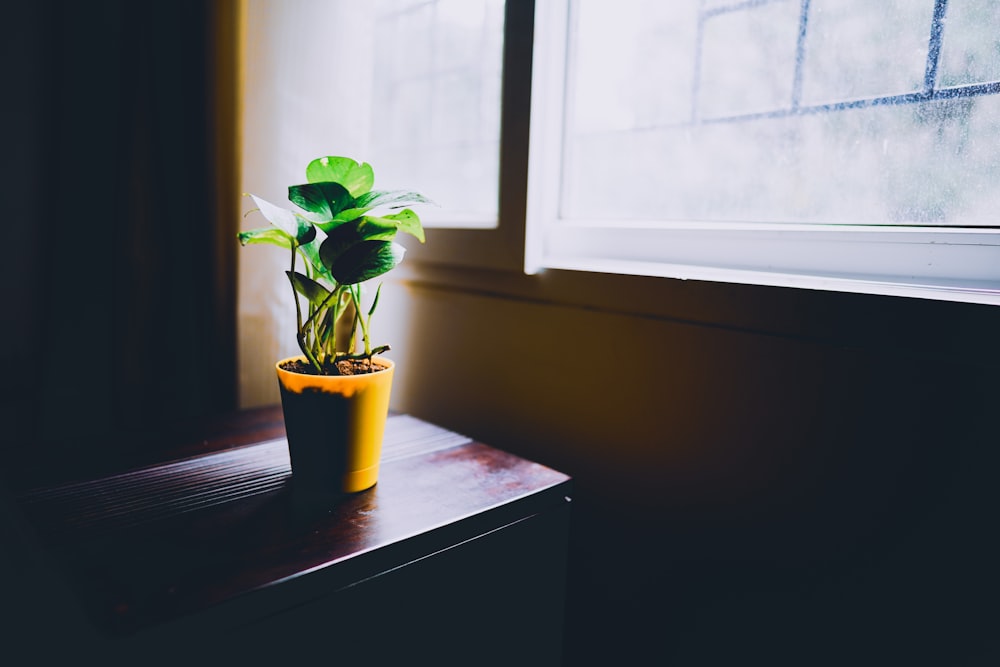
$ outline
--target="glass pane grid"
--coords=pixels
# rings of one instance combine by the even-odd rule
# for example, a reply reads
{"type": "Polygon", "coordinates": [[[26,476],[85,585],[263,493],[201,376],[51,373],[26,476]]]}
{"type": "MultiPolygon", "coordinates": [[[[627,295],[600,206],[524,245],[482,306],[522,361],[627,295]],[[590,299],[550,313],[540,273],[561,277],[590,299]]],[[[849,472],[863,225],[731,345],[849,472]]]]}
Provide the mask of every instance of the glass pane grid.
{"type": "Polygon", "coordinates": [[[994,185],[1000,176],[1000,26],[1000,3],[984,0],[682,0],[668,4],[652,0],[619,0],[613,13],[599,0],[573,0],[571,7],[559,214],[564,220],[628,220],[995,227],[1000,197],[994,185]],[[606,56],[608,42],[622,45],[606,56]]]}
{"type": "MultiPolygon", "coordinates": [[[[790,5],[789,0],[746,0],[732,3],[710,3],[700,13],[698,23],[698,52],[695,57],[695,66],[692,122],[728,122],[757,118],[777,118],[797,114],[822,113],[873,106],[911,104],[1000,93],[1000,79],[938,87],[938,71],[946,23],[945,18],[949,0],[933,0],[933,16],[926,41],[925,68],[923,83],[919,90],[880,94],[859,98],[845,99],[810,105],[801,103],[805,46],[808,39],[811,19],[815,20],[814,8],[821,4],[821,0],[800,0],[799,21],[793,73],[789,86],[790,94],[787,105],[758,113],[703,117],[698,107],[698,93],[701,83],[702,46],[706,29],[713,21],[735,13],[758,11],[769,6],[790,5]]],[[[916,0],[910,0],[907,6],[918,7],[916,0]]],[[[890,6],[893,3],[871,3],[875,5],[890,6]]]]}

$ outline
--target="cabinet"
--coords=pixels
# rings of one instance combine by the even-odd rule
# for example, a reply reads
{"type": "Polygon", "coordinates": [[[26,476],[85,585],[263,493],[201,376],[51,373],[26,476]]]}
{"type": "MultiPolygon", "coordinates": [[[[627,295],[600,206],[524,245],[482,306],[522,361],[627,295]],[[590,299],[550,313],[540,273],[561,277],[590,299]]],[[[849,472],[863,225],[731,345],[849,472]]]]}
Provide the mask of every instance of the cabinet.
{"type": "Polygon", "coordinates": [[[297,506],[289,487],[288,460],[279,411],[237,417],[193,447],[179,448],[165,460],[101,476],[33,487],[18,494],[18,504],[40,547],[58,570],[86,620],[90,639],[72,650],[75,656],[132,664],[311,664],[558,665],[561,654],[571,479],[564,474],[407,415],[392,414],[387,425],[379,484],[323,508],[297,506]]]}

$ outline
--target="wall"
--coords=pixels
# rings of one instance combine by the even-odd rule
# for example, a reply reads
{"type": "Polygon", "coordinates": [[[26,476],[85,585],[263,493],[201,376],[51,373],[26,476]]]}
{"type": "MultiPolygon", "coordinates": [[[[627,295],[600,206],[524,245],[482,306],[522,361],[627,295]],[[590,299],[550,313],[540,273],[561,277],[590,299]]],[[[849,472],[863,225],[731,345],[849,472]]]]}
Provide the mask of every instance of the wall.
{"type": "Polygon", "coordinates": [[[1000,655],[991,640],[992,600],[1000,590],[994,564],[1000,554],[981,529],[992,524],[998,496],[993,480],[998,444],[991,411],[998,405],[997,355],[1000,309],[917,300],[675,281],[622,280],[635,301],[658,300],[660,315],[622,311],[613,304],[553,302],[548,281],[584,282],[569,274],[530,277],[457,271],[446,277],[418,265],[384,292],[379,337],[396,343],[393,354],[399,365],[393,406],[574,475],[575,487],[567,652],[569,664],[725,665],[752,658],[770,664],[966,664],[960,659],[1000,655]]]}

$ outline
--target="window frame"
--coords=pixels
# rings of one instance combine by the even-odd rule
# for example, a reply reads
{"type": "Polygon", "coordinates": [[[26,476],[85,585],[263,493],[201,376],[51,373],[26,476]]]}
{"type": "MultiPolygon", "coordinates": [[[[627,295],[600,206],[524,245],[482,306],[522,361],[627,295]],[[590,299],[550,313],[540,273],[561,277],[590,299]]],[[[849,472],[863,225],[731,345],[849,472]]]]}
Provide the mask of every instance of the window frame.
{"type": "Polygon", "coordinates": [[[649,277],[912,297],[983,304],[1000,304],[1000,227],[971,227],[899,226],[632,221],[566,220],[559,217],[558,202],[563,143],[563,122],[570,0],[506,0],[501,127],[499,220],[496,229],[429,228],[427,245],[412,249],[408,261],[425,264],[536,274],[550,270],[649,277]],[[636,255],[635,249],[667,248],[660,256],[636,255]]]}
{"type": "Polygon", "coordinates": [[[532,107],[525,271],[530,273],[553,268],[855,292],[902,295],[982,303],[1000,303],[1000,228],[965,227],[731,223],[645,221],[635,222],[566,220],[559,215],[559,190],[544,184],[561,182],[561,163],[565,156],[563,126],[571,0],[555,0],[538,4],[535,30],[547,38],[537,43],[533,62],[534,97],[532,107]]]}

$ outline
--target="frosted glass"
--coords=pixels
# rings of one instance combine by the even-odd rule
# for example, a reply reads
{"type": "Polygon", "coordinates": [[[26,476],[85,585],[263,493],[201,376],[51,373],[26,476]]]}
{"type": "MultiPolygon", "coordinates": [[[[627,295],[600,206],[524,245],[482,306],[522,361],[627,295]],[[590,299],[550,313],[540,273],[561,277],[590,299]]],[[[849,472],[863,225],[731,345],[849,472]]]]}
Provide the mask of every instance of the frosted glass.
{"type": "Polygon", "coordinates": [[[947,32],[942,45],[939,84],[945,86],[980,83],[1000,79],[1000,3],[977,0],[950,0],[948,7],[947,32]]]}
{"type": "Polygon", "coordinates": [[[421,216],[427,226],[496,227],[498,210],[500,115],[504,2],[500,0],[379,0],[376,4],[376,26],[371,105],[373,122],[367,158],[376,168],[376,181],[381,188],[405,187],[419,191],[435,201],[440,207],[422,207],[421,216]]]}
{"type": "Polygon", "coordinates": [[[772,2],[750,10],[735,11],[715,16],[704,22],[704,33],[701,52],[701,68],[698,115],[702,117],[710,117],[758,112],[787,106],[792,96],[799,13],[799,2],[772,2]]]}
{"type": "Polygon", "coordinates": [[[930,29],[933,13],[933,0],[811,0],[803,65],[803,103],[809,103],[888,95],[916,91],[923,89],[930,29]]]}
{"type": "Polygon", "coordinates": [[[560,213],[566,219],[969,225],[995,225],[1000,198],[1000,86],[1000,11],[990,0],[950,0],[944,20],[936,86],[924,90],[935,0],[769,0],[729,2],[626,0],[620,13],[603,10],[601,0],[576,0],[572,5],[577,21],[571,26],[560,213]],[[624,47],[610,54],[602,34],[624,47]],[[975,88],[941,92],[942,87],[974,84],[975,88]]]}

